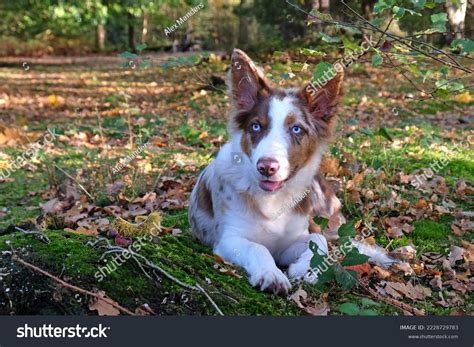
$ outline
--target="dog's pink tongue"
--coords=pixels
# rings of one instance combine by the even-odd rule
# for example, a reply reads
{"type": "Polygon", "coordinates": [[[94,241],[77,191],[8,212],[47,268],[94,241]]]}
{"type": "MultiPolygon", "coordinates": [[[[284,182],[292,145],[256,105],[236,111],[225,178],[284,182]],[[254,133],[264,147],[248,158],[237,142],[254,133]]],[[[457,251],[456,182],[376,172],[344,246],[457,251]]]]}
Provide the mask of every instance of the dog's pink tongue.
{"type": "Polygon", "coordinates": [[[284,182],[280,181],[260,181],[260,184],[259,184],[262,189],[266,191],[272,192],[279,188],[282,184],[284,182]]]}

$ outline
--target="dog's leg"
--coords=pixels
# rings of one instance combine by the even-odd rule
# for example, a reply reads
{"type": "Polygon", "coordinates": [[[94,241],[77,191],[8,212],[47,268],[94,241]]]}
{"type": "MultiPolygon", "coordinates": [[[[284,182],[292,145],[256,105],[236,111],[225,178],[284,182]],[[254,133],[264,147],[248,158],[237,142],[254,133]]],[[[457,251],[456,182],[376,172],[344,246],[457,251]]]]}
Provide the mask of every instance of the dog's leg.
{"type": "Polygon", "coordinates": [[[262,291],[269,291],[278,294],[285,294],[290,290],[291,285],[288,279],[282,271],[277,267],[273,258],[268,249],[262,245],[237,236],[232,236],[221,239],[214,249],[214,252],[225,260],[241,266],[247,271],[251,285],[255,287],[259,287],[262,291]]]}
{"type": "Polygon", "coordinates": [[[305,236],[293,244],[283,252],[279,259],[283,265],[289,265],[288,270],[288,277],[291,279],[300,279],[304,278],[307,282],[314,283],[317,279],[316,275],[306,276],[310,267],[310,262],[313,256],[313,252],[309,247],[310,240],[318,245],[318,253],[321,255],[328,255],[328,245],[325,237],[320,234],[311,234],[306,236],[305,236]]]}

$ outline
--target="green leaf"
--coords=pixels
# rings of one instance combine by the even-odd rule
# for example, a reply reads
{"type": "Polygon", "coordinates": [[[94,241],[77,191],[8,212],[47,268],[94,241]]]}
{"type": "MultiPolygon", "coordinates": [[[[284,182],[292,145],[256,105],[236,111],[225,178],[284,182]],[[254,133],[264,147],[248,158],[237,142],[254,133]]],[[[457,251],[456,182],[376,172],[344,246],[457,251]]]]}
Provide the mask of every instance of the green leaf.
{"type": "Polygon", "coordinates": [[[372,64],[375,68],[376,67],[381,65],[383,61],[383,57],[381,55],[377,54],[376,54],[372,56],[372,64]]]}
{"type": "Polygon", "coordinates": [[[319,267],[323,268],[325,268],[320,265],[323,265],[326,261],[326,256],[318,253],[318,247],[316,243],[312,241],[310,241],[309,246],[310,249],[313,253],[313,257],[311,258],[310,265],[311,269],[315,269],[319,267]]]}
{"type": "Polygon", "coordinates": [[[353,34],[362,34],[362,32],[356,27],[348,26],[346,25],[336,24],[336,28],[339,29],[343,29],[353,34]]]}
{"type": "Polygon", "coordinates": [[[316,284],[319,287],[330,281],[335,280],[334,265],[330,266],[329,266],[327,270],[318,274],[318,278],[316,284]]]}
{"type": "Polygon", "coordinates": [[[341,39],[337,37],[333,37],[326,34],[322,32],[320,32],[319,35],[322,39],[325,42],[330,43],[334,43],[341,42],[341,39]]]}
{"type": "Polygon", "coordinates": [[[392,11],[395,15],[398,18],[402,18],[405,14],[405,8],[397,6],[394,6],[392,9],[392,11]]]}
{"type": "Polygon", "coordinates": [[[447,98],[449,96],[449,92],[445,89],[438,89],[432,94],[435,96],[439,98],[447,98]]]}
{"type": "Polygon", "coordinates": [[[439,12],[441,13],[436,13],[431,15],[430,17],[433,24],[443,23],[447,22],[447,14],[443,12],[439,12]]]}
{"type": "Polygon", "coordinates": [[[120,52],[119,57],[127,59],[134,59],[138,58],[138,55],[127,51],[121,53],[120,52]]]}
{"type": "Polygon", "coordinates": [[[426,0],[411,0],[412,3],[416,9],[423,9],[426,3],[426,0]]]}
{"type": "Polygon", "coordinates": [[[427,0],[425,7],[428,9],[434,9],[432,8],[436,7],[436,3],[432,0],[427,0]]]}
{"type": "Polygon", "coordinates": [[[304,67],[304,63],[295,62],[290,65],[291,70],[295,72],[300,72],[302,71],[304,67]]]}
{"type": "Polygon", "coordinates": [[[406,56],[398,54],[396,54],[395,57],[395,59],[403,64],[408,64],[409,62],[406,56]]]}
{"type": "Polygon", "coordinates": [[[274,51],[272,57],[275,58],[279,58],[285,55],[285,52],[281,51],[274,51]]]}
{"type": "Polygon", "coordinates": [[[360,308],[354,303],[347,302],[338,306],[337,309],[339,311],[342,313],[349,315],[358,315],[360,311],[360,308]]]}
{"type": "Polygon", "coordinates": [[[358,275],[356,271],[352,270],[347,270],[343,268],[340,264],[334,264],[334,270],[336,282],[340,284],[342,289],[346,290],[350,289],[356,284],[358,275]]]}
{"type": "Polygon", "coordinates": [[[369,258],[368,256],[358,253],[360,252],[356,249],[358,248],[353,248],[351,251],[346,254],[342,263],[343,266],[350,266],[363,264],[367,262],[369,258]]]}
{"type": "Polygon", "coordinates": [[[411,15],[414,15],[421,16],[421,14],[413,10],[402,7],[394,6],[392,10],[396,17],[400,19],[401,18],[405,15],[406,11],[407,12],[411,15]]]}
{"type": "Polygon", "coordinates": [[[322,62],[317,65],[313,74],[313,79],[316,81],[320,81],[324,78],[325,80],[327,76],[333,76],[333,78],[336,74],[335,67],[334,69],[333,65],[327,62],[322,62]]]}
{"type": "Polygon", "coordinates": [[[332,21],[333,20],[332,16],[328,13],[323,13],[315,9],[313,9],[310,11],[310,15],[321,19],[324,20],[332,21]]]}
{"type": "Polygon", "coordinates": [[[422,16],[422,14],[418,12],[414,11],[410,9],[405,8],[405,12],[406,10],[409,14],[410,12],[410,15],[422,16]]]}
{"type": "Polygon", "coordinates": [[[446,78],[447,78],[449,71],[448,67],[447,66],[443,66],[442,68],[441,66],[440,73],[446,78]]]}
{"type": "Polygon", "coordinates": [[[363,128],[362,129],[361,127],[360,132],[368,136],[373,137],[374,135],[370,129],[366,127],[363,128]]]}
{"type": "Polygon", "coordinates": [[[379,135],[385,138],[391,142],[393,142],[393,138],[392,137],[388,131],[385,127],[381,127],[377,133],[377,135],[379,135]]]}
{"type": "Polygon", "coordinates": [[[287,70],[287,66],[283,64],[279,63],[276,63],[271,65],[272,66],[272,70],[275,71],[286,72],[287,70]]]}
{"type": "Polygon", "coordinates": [[[347,54],[350,52],[358,50],[360,50],[360,46],[356,43],[349,40],[349,39],[344,37],[342,40],[343,41],[344,49],[344,53],[347,54]]]}
{"type": "Polygon", "coordinates": [[[393,1],[391,0],[379,0],[374,6],[374,13],[378,14],[386,10],[391,8],[393,4],[393,1]]]}
{"type": "Polygon", "coordinates": [[[319,51],[311,49],[305,48],[304,48],[300,50],[300,53],[307,56],[322,57],[326,55],[326,53],[319,51]]]}
{"type": "Polygon", "coordinates": [[[317,252],[318,248],[317,244],[313,241],[310,241],[309,243],[309,247],[312,252],[316,254],[318,254],[317,252]]]}
{"type": "Polygon", "coordinates": [[[322,217],[315,217],[314,219],[315,223],[319,225],[321,228],[321,230],[327,229],[326,228],[329,222],[329,220],[322,217]]]}
{"type": "Polygon", "coordinates": [[[474,52],[474,41],[473,41],[469,39],[456,39],[452,41],[451,46],[453,49],[457,49],[460,46],[462,50],[461,49],[461,53],[465,53],[468,54],[472,52],[474,52]]]}
{"type": "MultiPolygon", "coordinates": [[[[339,249],[341,249],[341,253],[344,246],[342,245],[347,245],[352,244],[352,236],[343,236],[339,238],[338,242],[340,246],[339,249]]],[[[345,250],[344,251],[345,253],[345,250]]]]}
{"type": "Polygon", "coordinates": [[[146,43],[142,43],[136,46],[136,50],[140,52],[147,48],[147,44],[146,43]]]}
{"type": "Polygon", "coordinates": [[[374,18],[371,22],[371,24],[377,27],[379,27],[383,24],[384,20],[384,18],[380,17],[376,18],[374,18]]]}
{"type": "Polygon", "coordinates": [[[464,87],[463,84],[455,81],[449,81],[445,79],[441,79],[436,82],[435,85],[438,89],[439,90],[443,90],[449,92],[456,92],[461,90],[465,88],[464,87]]]}
{"type": "Polygon", "coordinates": [[[344,224],[340,227],[338,231],[338,235],[341,237],[347,236],[351,236],[352,237],[356,235],[355,228],[355,223],[352,221],[344,224]]]}
{"type": "Polygon", "coordinates": [[[372,300],[368,298],[362,298],[361,301],[362,306],[366,307],[373,306],[381,306],[381,304],[372,300]]]}
{"type": "Polygon", "coordinates": [[[416,76],[419,75],[418,64],[414,63],[410,64],[409,63],[408,67],[411,73],[416,76]]]}
{"type": "Polygon", "coordinates": [[[447,14],[445,13],[435,13],[437,14],[433,14],[430,16],[432,24],[432,30],[434,30],[434,32],[445,32],[446,30],[447,14]]]}
{"type": "Polygon", "coordinates": [[[464,89],[464,85],[462,83],[456,82],[450,82],[449,87],[448,87],[450,92],[458,92],[464,89]]]}

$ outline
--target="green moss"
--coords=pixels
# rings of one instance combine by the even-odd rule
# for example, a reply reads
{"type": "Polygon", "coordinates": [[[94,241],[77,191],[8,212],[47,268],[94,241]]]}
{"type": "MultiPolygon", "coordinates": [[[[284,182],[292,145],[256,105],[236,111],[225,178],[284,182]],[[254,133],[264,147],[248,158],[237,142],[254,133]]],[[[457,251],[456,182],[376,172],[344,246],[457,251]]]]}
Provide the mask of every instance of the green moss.
{"type": "Polygon", "coordinates": [[[390,239],[383,235],[377,236],[377,242],[384,247],[391,243],[391,249],[393,249],[409,245],[411,242],[415,246],[418,254],[431,251],[436,252],[446,253],[446,250],[450,243],[448,237],[450,235],[449,222],[450,218],[441,219],[442,223],[430,220],[422,220],[414,222],[414,230],[411,234],[407,234],[400,238],[394,239],[390,243],[390,239]]]}
{"type": "Polygon", "coordinates": [[[422,220],[414,223],[415,228],[412,234],[413,241],[419,252],[422,250],[425,252],[431,251],[438,252],[445,252],[446,248],[449,244],[448,235],[450,235],[450,230],[446,225],[430,220],[422,220]]]}
{"type": "Polygon", "coordinates": [[[381,246],[385,247],[390,243],[391,250],[399,247],[403,247],[408,245],[412,242],[409,237],[403,236],[403,237],[391,240],[387,236],[383,235],[380,235],[377,239],[377,241],[381,246]]]}
{"type": "MultiPolygon", "coordinates": [[[[23,254],[21,256],[53,274],[61,274],[70,278],[70,282],[89,290],[96,288],[103,290],[112,298],[123,305],[133,309],[147,302],[153,309],[163,314],[196,314],[213,315],[217,312],[202,293],[185,289],[162,275],[159,281],[152,280],[146,276],[131,258],[99,282],[99,267],[104,267],[112,261],[112,255],[105,258],[108,262],[100,261],[103,250],[90,247],[87,242],[95,239],[91,237],[72,234],[62,231],[48,231],[47,234],[51,242],[46,244],[36,240],[34,236],[17,233],[0,236],[0,251],[12,248],[23,254]],[[5,242],[10,240],[10,246],[5,242]]],[[[181,236],[164,236],[159,238],[156,243],[145,243],[139,253],[180,280],[191,285],[199,284],[205,289],[225,314],[230,315],[293,315],[300,314],[300,310],[291,302],[284,298],[260,292],[251,287],[243,272],[228,265],[220,265],[229,271],[223,272],[215,268],[216,261],[208,248],[194,241],[188,233],[181,236]]],[[[104,274],[110,272],[103,269],[104,274]]]]}
{"type": "Polygon", "coordinates": [[[15,181],[0,183],[0,208],[7,207],[8,213],[6,216],[0,219],[0,229],[6,227],[11,224],[16,224],[38,215],[40,199],[38,195],[32,195],[29,193],[37,193],[47,185],[47,180],[44,174],[38,173],[32,176],[24,171],[20,170],[12,173],[11,178],[15,181]]]}

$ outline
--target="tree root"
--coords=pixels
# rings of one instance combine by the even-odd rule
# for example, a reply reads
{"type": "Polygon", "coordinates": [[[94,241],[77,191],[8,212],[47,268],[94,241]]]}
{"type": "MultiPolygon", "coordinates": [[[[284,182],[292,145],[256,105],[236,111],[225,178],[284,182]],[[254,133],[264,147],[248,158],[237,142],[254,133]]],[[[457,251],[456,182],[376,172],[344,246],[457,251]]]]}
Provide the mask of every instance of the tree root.
{"type": "Polygon", "coordinates": [[[21,264],[52,279],[64,287],[79,293],[87,295],[94,297],[99,300],[101,300],[114,307],[122,312],[133,316],[137,315],[126,308],[111,300],[98,294],[84,289],[68,283],[30,263],[18,257],[17,255],[13,254],[12,256],[12,260],[16,261],[21,264]]]}
{"type": "Polygon", "coordinates": [[[188,284],[183,282],[171,274],[142,255],[139,254],[128,248],[127,249],[119,246],[113,245],[112,246],[107,239],[101,238],[94,243],[87,243],[94,247],[101,242],[105,242],[106,244],[105,248],[107,249],[103,256],[107,254],[114,253],[120,253],[127,252],[131,254],[134,260],[145,275],[149,278],[152,277],[145,271],[145,267],[158,271],[159,273],[180,286],[187,289],[201,292],[207,299],[215,309],[219,315],[223,316],[224,314],[215,302],[205,290],[199,284],[193,285],[188,284]]]}

